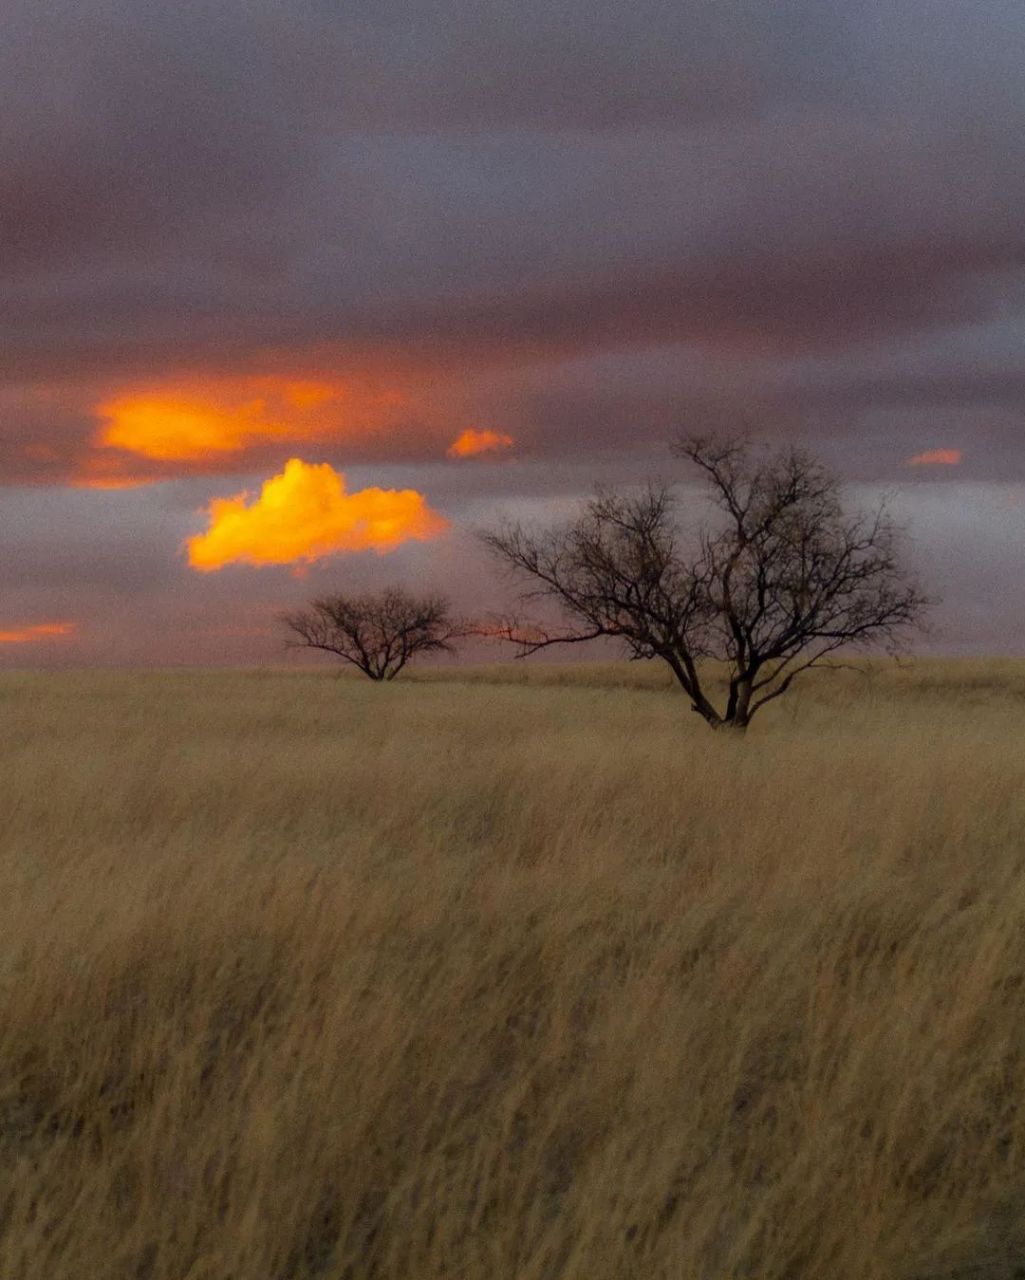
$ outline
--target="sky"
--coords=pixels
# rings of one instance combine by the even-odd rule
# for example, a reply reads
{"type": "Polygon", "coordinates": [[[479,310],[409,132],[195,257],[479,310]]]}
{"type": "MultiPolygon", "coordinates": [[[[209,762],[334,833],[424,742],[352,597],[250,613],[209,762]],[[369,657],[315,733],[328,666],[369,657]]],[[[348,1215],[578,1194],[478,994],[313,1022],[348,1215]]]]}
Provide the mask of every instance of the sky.
{"type": "Polygon", "coordinates": [[[273,664],[284,660],[276,614],[317,594],[399,583],[445,591],[467,613],[500,603],[502,590],[471,532],[503,514],[546,521],[567,515],[596,482],[627,484],[655,476],[689,483],[668,445],[678,429],[737,429],[814,449],[848,481],[853,504],[888,495],[926,582],[943,599],[931,644],[953,652],[1025,652],[1025,5],[1012,0],[438,0],[178,0],[0,0],[0,666],[273,664]]]}

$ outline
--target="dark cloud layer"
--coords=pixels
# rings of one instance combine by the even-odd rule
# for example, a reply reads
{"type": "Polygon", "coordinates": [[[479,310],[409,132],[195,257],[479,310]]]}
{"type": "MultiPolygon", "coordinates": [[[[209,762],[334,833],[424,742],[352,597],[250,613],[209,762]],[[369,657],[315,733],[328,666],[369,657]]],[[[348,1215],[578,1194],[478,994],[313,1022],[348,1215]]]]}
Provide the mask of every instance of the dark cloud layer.
{"type": "Polygon", "coordinates": [[[1018,5],[800,1],[681,3],[502,4],[452,0],[428,9],[394,1],[340,6],[194,1],[173,6],[91,0],[72,6],[6,0],[0,124],[0,250],[8,280],[1,364],[9,378],[243,359],[325,343],[339,360],[485,361],[666,340],[722,346],[830,347],[868,336],[980,322],[1021,301],[1025,99],[1018,58],[1025,44],[1025,12],[1018,5]]]}
{"type": "MultiPolygon", "coordinates": [[[[103,599],[129,599],[162,584],[198,609],[213,585],[182,587],[184,571],[156,534],[116,552],[132,520],[152,531],[158,494],[55,494],[96,459],[97,406],[126,388],[215,375],[392,379],[406,399],[385,430],[328,433],[305,453],[345,469],[398,463],[463,502],[506,486],[537,495],[583,489],[595,469],[638,474],[664,464],[666,436],[680,423],[741,423],[810,441],[853,480],[914,480],[906,459],[934,448],[960,449],[957,484],[1025,481],[1025,77],[1025,8],[1016,0],[727,0],[522,0],[442,0],[427,7],[404,0],[185,0],[172,6],[149,0],[0,0],[0,482],[38,486],[31,508],[3,503],[5,542],[59,593],[77,580],[103,599]],[[471,424],[513,434],[522,463],[464,470],[422,468],[471,424]],[[62,521],[77,541],[61,551],[62,521]]],[[[234,454],[134,466],[143,480],[212,474],[208,494],[235,492],[243,476],[269,475],[295,447],[256,439],[234,454]]]]}

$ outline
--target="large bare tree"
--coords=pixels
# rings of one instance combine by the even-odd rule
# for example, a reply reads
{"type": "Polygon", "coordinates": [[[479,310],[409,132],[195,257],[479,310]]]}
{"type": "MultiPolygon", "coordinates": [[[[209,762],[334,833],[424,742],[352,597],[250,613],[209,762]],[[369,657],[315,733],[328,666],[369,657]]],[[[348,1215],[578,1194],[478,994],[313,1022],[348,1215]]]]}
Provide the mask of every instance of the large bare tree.
{"type": "Polygon", "coordinates": [[[518,657],[549,647],[609,637],[621,640],[633,658],[664,660],[695,710],[711,726],[745,729],[759,709],[785,693],[802,672],[835,663],[834,654],[875,644],[895,649],[910,630],[920,624],[929,601],[902,562],[899,531],[883,506],[870,514],[845,512],[839,478],[799,448],[763,449],[743,439],[680,436],[673,450],[704,478],[716,517],[688,537],[680,526],[674,490],[663,484],[635,493],[600,491],[568,525],[540,530],[512,524],[480,534],[487,548],[528,583],[521,600],[557,605],[566,625],[556,629],[516,617],[498,620],[495,631],[518,645],[518,657]],[[729,685],[718,705],[708,687],[707,659],[725,666],[729,685]]]}
{"type": "Polygon", "coordinates": [[[334,654],[376,681],[391,681],[410,660],[420,654],[452,650],[457,639],[470,633],[470,625],[452,616],[448,599],[439,595],[416,596],[399,587],[391,587],[377,593],[325,596],[315,599],[306,610],[282,614],[281,619],[293,634],[288,647],[317,649],[334,654]]]}

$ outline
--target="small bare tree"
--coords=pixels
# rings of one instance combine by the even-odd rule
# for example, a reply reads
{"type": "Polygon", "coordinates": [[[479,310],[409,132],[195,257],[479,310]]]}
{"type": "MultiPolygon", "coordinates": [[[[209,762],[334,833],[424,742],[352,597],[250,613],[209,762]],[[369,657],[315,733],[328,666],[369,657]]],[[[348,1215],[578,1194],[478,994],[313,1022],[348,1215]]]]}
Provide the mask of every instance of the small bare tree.
{"type": "Polygon", "coordinates": [[[448,600],[440,595],[415,596],[401,588],[392,587],[378,593],[325,596],[314,600],[308,609],[281,615],[281,620],[296,637],[287,641],[289,647],[319,649],[336,655],[376,681],[391,681],[414,656],[429,652],[452,651],[455,640],[470,633],[470,625],[452,617],[448,600]]]}
{"type": "Polygon", "coordinates": [[[493,631],[517,644],[519,657],[549,646],[612,637],[624,642],[632,658],[665,660],[695,710],[710,726],[744,730],[761,707],[784,694],[802,672],[828,665],[838,651],[880,643],[893,651],[904,635],[921,621],[929,601],[901,563],[898,532],[883,506],[872,515],[844,513],[839,478],[799,449],[759,450],[746,441],[681,435],[673,451],[693,465],[706,480],[719,520],[687,540],[678,525],[674,495],[668,486],[652,486],[637,495],[600,491],[568,526],[538,532],[514,524],[479,535],[498,559],[529,581],[522,600],[553,602],[569,624],[559,631],[513,618],[500,620],[493,631]],[[707,658],[725,665],[729,681],[724,706],[713,703],[701,665],[707,658]]]}

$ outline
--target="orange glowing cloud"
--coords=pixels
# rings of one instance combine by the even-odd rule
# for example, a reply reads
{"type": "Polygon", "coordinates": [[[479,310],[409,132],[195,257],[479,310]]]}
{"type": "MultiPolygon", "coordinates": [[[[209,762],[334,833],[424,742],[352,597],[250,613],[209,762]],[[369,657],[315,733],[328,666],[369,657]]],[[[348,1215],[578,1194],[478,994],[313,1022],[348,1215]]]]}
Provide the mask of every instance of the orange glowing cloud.
{"type": "Polygon", "coordinates": [[[454,458],[464,458],[482,454],[499,452],[513,447],[514,441],[510,435],[489,429],[480,430],[468,427],[455,439],[447,449],[447,456],[454,458]]]}
{"type": "Polygon", "coordinates": [[[258,400],[239,405],[228,411],[194,402],[157,396],[143,396],[114,401],[100,406],[99,412],[107,420],[99,441],[104,445],[159,461],[183,461],[206,457],[212,453],[230,453],[242,449],[255,436],[276,436],[280,427],[263,419],[264,403],[258,400]]]}
{"type": "Polygon", "coordinates": [[[908,465],[915,466],[929,465],[950,466],[957,466],[961,464],[963,456],[961,449],[943,448],[923,452],[908,459],[908,465]]]}
{"type": "Polygon", "coordinates": [[[27,644],[70,636],[77,630],[77,624],[69,621],[62,622],[21,625],[0,630],[0,644],[15,645],[27,644]]]}
{"type": "Polygon", "coordinates": [[[372,550],[384,554],[408,540],[429,540],[446,531],[450,522],[429,507],[422,495],[414,490],[386,490],[375,487],[347,493],[344,476],[327,464],[308,464],[295,457],[287,462],[282,473],[264,482],[258,497],[248,504],[249,493],[214,500],[208,508],[209,528],[186,542],[190,567],[203,572],[215,571],[228,564],[279,565],[313,561],[334,554],[372,550]]]}
{"type": "Polygon", "coordinates": [[[354,432],[374,430],[394,419],[396,409],[405,402],[397,391],[333,380],[310,380],[262,377],[239,379],[220,378],[136,389],[105,401],[95,408],[101,425],[94,442],[102,448],[119,451],[155,462],[195,462],[237,453],[256,445],[343,437],[354,432]]]}

